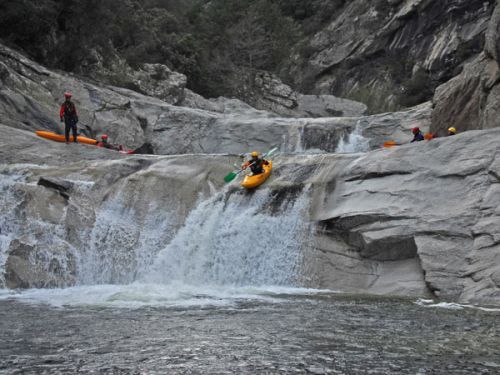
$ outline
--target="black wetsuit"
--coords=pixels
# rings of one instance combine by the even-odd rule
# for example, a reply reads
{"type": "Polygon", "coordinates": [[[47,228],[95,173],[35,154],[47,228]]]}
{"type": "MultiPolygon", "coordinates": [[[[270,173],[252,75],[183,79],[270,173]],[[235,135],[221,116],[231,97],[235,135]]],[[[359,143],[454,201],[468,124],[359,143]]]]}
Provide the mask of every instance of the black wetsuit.
{"type": "Polygon", "coordinates": [[[253,159],[248,162],[249,163],[254,163],[249,166],[254,176],[255,175],[260,174],[264,172],[263,165],[269,165],[269,162],[263,159],[256,159],[258,160],[253,159]]]}
{"type": "Polygon", "coordinates": [[[74,138],[74,142],[77,142],[77,129],[78,117],[75,105],[72,101],[67,100],[62,104],[60,112],[61,120],[64,120],[65,126],[65,134],[66,142],[69,142],[70,130],[72,133],[74,138]]]}

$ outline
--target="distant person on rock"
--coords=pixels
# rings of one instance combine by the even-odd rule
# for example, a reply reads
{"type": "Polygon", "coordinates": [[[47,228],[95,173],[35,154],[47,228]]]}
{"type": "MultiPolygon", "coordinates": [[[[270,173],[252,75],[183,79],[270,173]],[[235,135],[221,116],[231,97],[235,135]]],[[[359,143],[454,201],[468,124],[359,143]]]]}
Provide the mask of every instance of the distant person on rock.
{"type": "Polygon", "coordinates": [[[413,141],[412,139],[411,143],[416,142],[422,141],[425,139],[424,135],[420,129],[418,128],[420,127],[414,127],[412,130],[412,132],[414,136],[413,141]]]}
{"type": "Polygon", "coordinates": [[[105,148],[117,151],[122,151],[123,149],[123,147],[121,145],[117,146],[113,145],[108,142],[108,135],[105,134],[101,136],[101,141],[96,145],[99,147],[105,148]]]}
{"type": "Polygon", "coordinates": [[[64,120],[65,126],[65,133],[66,143],[70,143],[70,130],[73,135],[73,141],[77,143],[77,130],[78,116],[75,104],[71,101],[72,95],[69,91],[64,94],[65,100],[61,106],[60,111],[60,118],[61,124],[64,120]]]}
{"type": "Polygon", "coordinates": [[[457,130],[456,129],[455,127],[452,127],[448,128],[448,136],[451,136],[456,135],[457,130]]]}
{"type": "Polygon", "coordinates": [[[257,175],[263,173],[264,171],[263,166],[265,165],[269,165],[269,163],[267,160],[260,158],[260,154],[255,151],[251,153],[251,159],[245,163],[243,165],[242,169],[244,170],[249,167],[252,172],[253,175],[257,175]]]}

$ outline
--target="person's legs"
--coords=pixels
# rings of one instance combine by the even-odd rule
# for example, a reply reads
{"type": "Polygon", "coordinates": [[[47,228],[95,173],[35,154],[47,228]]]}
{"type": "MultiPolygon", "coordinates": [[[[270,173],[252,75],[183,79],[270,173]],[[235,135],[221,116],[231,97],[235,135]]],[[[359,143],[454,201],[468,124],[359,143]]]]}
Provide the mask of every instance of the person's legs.
{"type": "Polygon", "coordinates": [[[77,126],[75,122],[73,120],[72,123],[72,131],[74,139],[74,142],[78,142],[77,137],[77,126]]]}
{"type": "Polygon", "coordinates": [[[70,130],[71,125],[69,121],[65,120],[65,138],[67,143],[69,142],[69,138],[70,130]]]}

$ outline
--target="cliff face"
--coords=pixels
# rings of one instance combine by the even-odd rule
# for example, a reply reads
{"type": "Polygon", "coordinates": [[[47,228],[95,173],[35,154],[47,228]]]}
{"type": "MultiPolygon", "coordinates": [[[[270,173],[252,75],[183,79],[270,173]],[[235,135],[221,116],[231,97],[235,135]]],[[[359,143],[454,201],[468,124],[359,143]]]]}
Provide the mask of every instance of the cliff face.
{"type": "MultiPolygon", "coordinates": [[[[486,57],[496,60],[492,47],[498,40],[496,22],[495,0],[477,1],[455,0],[438,1],[416,0],[337,1],[311,0],[306,2],[265,0],[257,2],[191,1],[181,3],[126,0],[121,9],[113,11],[113,1],[104,1],[93,4],[41,2],[38,7],[9,0],[0,5],[2,25],[0,35],[46,65],[72,71],[106,83],[128,88],[177,103],[179,91],[167,92],[156,81],[172,80],[182,87],[186,86],[209,97],[225,96],[239,98],[260,109],[274,111],[282,115],[315,117],[349,112],[354,108],[352,103],[342,108],[332,108],[333,98],[324,98],[329,103],[322,108],[303,108],[308,100],[300,100],[301,95],[325,95],[351,99],[368,105],[368,114],[398,110],[431,100],[437,88],[462,72],[467,83],[451,85],[477,101],[479,85],[491,91],[491,79],[479,79],[486,68],[470,69],[469,63],[481,64],[481,55],[486,45],[486,57]],[[39,28],[23,27],[27,19],[39,28]],[[125,26],[120,19],[129,20],[125,26]],[[183,74],[173,72],[164,65],[183,74]]],[[[443,88],[437,92],[436,105],[446,112],[455,96],[446,94],[451,90],[443,88]]],[[[447,115],[435,119],[440,124],[447,115]]]]}
{"type": "Polygon", "coordinates": [[[417,0],[368,2],[360,0],[344,2],[330,22],[304,44],[305,56],[296,56],[287,67],[298,86],[306,86],[318,93],[329,93],[343,97],[354,98],[369,105],[371,110],[393,110],[401,106],[413,105],[431,98],[435,88],[457,74],[467,60],[476,56],[482,51],[486,30],[495,5],[493,1],[477,1],[451,0],[438,2],[417,0]]]}
{"type": "Polygon", "coordinates": [[[448,126],[454,126],[459,130],[480,129],[488,129],[498,126],[500,78],[499,61],[500,3],[498,3],[489,22],[486,34],[484,51],[465,64],[463,71],[458,75],[438,88],[433,99],[435,109],[432,116],[432,131],[443,134],[448,126]]]}

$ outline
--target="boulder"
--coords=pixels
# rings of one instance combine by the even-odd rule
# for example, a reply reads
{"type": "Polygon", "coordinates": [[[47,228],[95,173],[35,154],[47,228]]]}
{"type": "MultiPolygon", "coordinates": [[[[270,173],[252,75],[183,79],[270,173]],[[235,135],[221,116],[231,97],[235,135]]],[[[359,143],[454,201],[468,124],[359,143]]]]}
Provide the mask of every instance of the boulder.
{"type": "Polygon", "coordinates": [[[244,77],[244,82],[250,82],[250,84],[243,84],[239,94],[249,103],[256,108],[272,112],[278,115],[289,117],[356,117],[366,114],[367,108],[365,104],[351,100],[339,98],[332,95],[304,95],[294,90],[288,85],[284,83],[274,74],[264,71],[257,71],[259,72],[249,73],[244,77]]]}
{"type": "Polygon", "coordinates": [[[71,252],[67,244],[62,243],[48,247],[46,244],[34,246],[15,239],[10,244],[9,255],[5,265],[5,273],[6,287],[11,289],[24,288],[49,288],[60,287],[71,285],[75,282],[76,266],[74,256],[71,252]]]}
{"type": "Polygon", "coordinates": [[[167,66],[160,64],[144,64],[141,69],[133,73],[131,80],[133,85],[137,87],[139,91],[149,96],[155,97],[171,104],[178,104],[184,100],[187,77],[184,75],[170,70],[167,66]]]}

